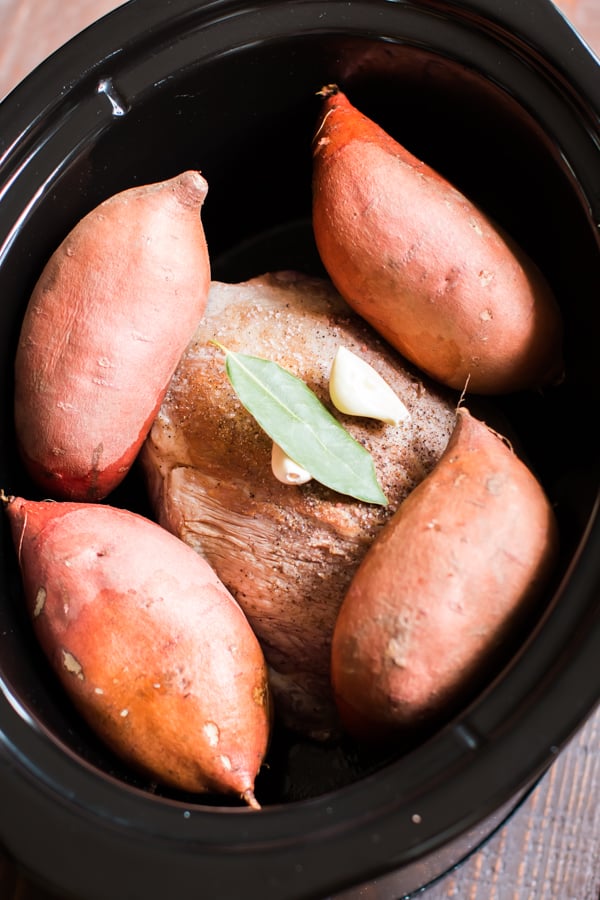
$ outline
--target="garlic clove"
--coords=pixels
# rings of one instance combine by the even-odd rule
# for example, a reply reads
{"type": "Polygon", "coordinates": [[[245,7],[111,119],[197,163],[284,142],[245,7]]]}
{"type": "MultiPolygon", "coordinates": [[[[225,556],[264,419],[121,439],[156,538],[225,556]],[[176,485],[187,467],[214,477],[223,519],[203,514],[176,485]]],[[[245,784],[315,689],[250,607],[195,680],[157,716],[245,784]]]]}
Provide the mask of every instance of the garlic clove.
{"type": "Polygon", "coordinates": [[[272,443],[271,464],[273,473],[277,479],[283,483],[293,485],[301,485],[313,479],[310,473],[291,459],[279,445],[274,442],[272,443]]]}
{"type": "Polygon", "coordinates": [[[333,403],[340,412],[351,415],[377,419],[387,424],[397,425],[410,419],[410,413],[402,401],[389,385],[370,364],[343,346],[339,346],[331,367],[329,385],[330,396],[333,403]]]}

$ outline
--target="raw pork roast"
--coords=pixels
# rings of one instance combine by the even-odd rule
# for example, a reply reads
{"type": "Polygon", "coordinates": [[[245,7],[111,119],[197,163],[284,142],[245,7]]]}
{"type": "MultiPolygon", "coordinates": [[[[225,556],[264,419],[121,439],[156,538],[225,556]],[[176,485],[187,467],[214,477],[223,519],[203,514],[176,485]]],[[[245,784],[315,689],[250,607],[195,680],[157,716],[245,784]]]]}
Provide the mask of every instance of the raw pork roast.
{"type": "Polygon", "coordinates": [[[330,687],[330,644],[337,612],[356,568],[377,533],[407,495],[434,466],[445,447],[454,425],[456,398],[433,385],[413,369],[346,305],[329,281],[283,271],[236,284],[212,282],[206,313],[179,365],[140,456],[157,520],[206,558],[246,612],[267,658],[278,717],[288,728],[322,741],[339,733],[330,687]],[[223,352],[210,342],[212,338],[228,349],[274,360],[302,379],[347,428],[372,454],[379,480],[390,504],[386,507],[366,504],[336,493],[313,480],[304,485],[286,486],[274,478],[271,468],[271,441],[240,403],[226,375],[223,352]],[[328,386],[330,367],[340,343],[367,361],[392,385],[411,413],[411,420],[396,427],[339,414],[329,400],[328,386]]]}

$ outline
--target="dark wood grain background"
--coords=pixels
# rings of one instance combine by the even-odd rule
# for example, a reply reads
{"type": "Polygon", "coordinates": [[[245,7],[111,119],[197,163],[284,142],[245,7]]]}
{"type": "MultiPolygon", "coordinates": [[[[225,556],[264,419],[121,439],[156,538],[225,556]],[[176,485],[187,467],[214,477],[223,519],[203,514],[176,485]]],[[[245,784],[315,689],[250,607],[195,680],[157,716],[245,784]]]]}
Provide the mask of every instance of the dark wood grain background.
{"type": "MultiPolygon", "coordinates": [[[[600,712],[599,708],[564,750],[524,803],[492,838],[457,869],[423,892],[423,900],[583,900],[600,900],[600,712]]],[[[34,67],[73,35],[119,4],[113,0],[0,0],[0,99],[4,96],[34,67]]],[[[556,4],[596,53],[600,56],[600,0],[560,0],[556,4]]],[[[0,849],[0,900],[44,900],[48,896],[23,880],[0,849]]]]}

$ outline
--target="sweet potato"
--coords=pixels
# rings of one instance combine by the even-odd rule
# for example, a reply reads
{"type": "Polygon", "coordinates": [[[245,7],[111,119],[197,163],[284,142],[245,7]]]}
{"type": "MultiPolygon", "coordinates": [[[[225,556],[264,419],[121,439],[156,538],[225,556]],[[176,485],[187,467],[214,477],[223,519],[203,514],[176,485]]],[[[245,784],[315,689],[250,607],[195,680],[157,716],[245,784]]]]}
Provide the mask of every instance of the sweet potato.
{"type": "Polygon", "coordinates": [[[455,707],[478,683],[518,622],[523,622],[550,576],[557,549],[557,528],[553,510],[538,480],[502,438],[463,408],[459,408],[455,427],[444,453],[430,474],[410,494],[368,550],[345,595],[335,627],[332,648],[332,683],[340,716],[347,730],[361,738],[379,738],[392,732],[427,726],[455,707]]]}
{"type": "Polygon", "coordinates": [[[115,753],[157,782],[190,792],[234,792],[255,808],[254,780],[267,749],[271,720],[270,696],[262,651],[241,609],[205,561],[189,547],[156,524],[134,513],[101,504],[6,499],[6,506],[22,573],[26,602],[35,633],[62,685],[88,723],[115,753]]]}
{"type": "Polygon", "coordinates": [[[435,379],[453,388],[483,394],[495,394],[545,386],[561,379],[563,372],[561,315],[556,299],[538,267],[496,224],[440,175],[418,159],[370,119],[360,113],[334,85],[323,89],[323,108],[314,141],[313,176],[313,228],[320,257],[334,283],[346,301],[406,357],[435,379]]]}
{"type": "Polygon", "coordinates": [[[104,498],[119,484],[131,466],[161,402],[178,361],[204,311],[210,279],[209,258],[200,212],[208,187],[200,172],[188,171],[167,181],[128,189],[102,202],[78,223],[49,259],[32,293],[22,327],[15,363],[15,417],[17,440],[25,463],[33,479],[50,497],[92,501],[104,498]]]}

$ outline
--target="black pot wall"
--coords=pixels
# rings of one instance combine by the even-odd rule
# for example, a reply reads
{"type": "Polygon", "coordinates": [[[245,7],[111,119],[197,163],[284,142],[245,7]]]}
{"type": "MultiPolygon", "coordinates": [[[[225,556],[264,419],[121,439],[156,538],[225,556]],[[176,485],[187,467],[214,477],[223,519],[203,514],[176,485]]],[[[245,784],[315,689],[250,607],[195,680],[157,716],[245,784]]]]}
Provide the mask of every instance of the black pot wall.
{"type": "MultiPolygon", "coordinates": [[[[504,2],[388,2],[211,2],[132,0],[63,47],[0,105],[0,484],[7,492],[38,496],[19,466],[12,427],[12,364],[20,323],[31,290],[49,254],[80,217],[107,196],[127,187],[168,177],[188,167],[202,169],[210,187],[203,215],[215,278],[234,281],[281,267],[322,273],[310,230],[311,141],[323,83],[340,83],[353,102],[490,212],[535,258],[553,284],[565,317],[567,377],[562,386],[542,394],[506,397],[499,402],[556,507],[563,539],[558,578],[527,635],[520,635],[495,678],[445,727],[405,753],[369,757],[352,747],[318,748],[278,734],[262,785],[266,806],[258,815],[221,800],[156,793],[109,755],[86,730],[56,687],[25,622],[14,552],[2,520],[0,627],[0,838],[35,876],[78,900],[152,900],[169,896],[299,898],[350,895],[368,882],[375,898],[397,897],[418,889],[462,858],[502,821],[588,715],[600,696],[597,660],[600,649],[600,530],[596,517],[599,450],[597,428],[600,255],[596,227],[600,214],[598,64],[548,1],[531,0],[522,11],[504,2]]],[[[110,501],[147,512],[135,471],[110,501]]]]}

